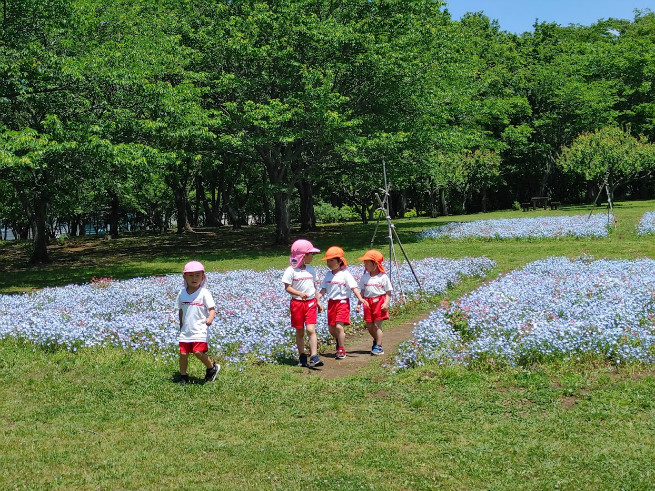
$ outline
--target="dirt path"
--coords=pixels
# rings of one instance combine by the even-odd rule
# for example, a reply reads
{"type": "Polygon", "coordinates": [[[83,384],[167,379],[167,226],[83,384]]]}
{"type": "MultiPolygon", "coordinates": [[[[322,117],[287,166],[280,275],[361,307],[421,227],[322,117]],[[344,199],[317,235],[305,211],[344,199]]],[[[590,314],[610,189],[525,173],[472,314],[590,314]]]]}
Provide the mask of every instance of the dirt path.
{"type": "Polygon", "coordinates": [[[410,339],[414,324],[427,316],[423,316],[408,320],[402,324],[392,327],[383,326],[383,345],[385,354],[377,356],[371,355],[372,339],[366,330],[356,335],[346,336],[346,344],[347,358],[340,360],[336,359],[334,346],[327,347],[327,350],[320,354],[321,358],[324,362],[324,366],[308,370],[309,375],[331,378],[337,378],[355,375],[363,368],[369,366],[372,362],[381,361],[382,363],[391,362],[399,344],[410,339]]]}

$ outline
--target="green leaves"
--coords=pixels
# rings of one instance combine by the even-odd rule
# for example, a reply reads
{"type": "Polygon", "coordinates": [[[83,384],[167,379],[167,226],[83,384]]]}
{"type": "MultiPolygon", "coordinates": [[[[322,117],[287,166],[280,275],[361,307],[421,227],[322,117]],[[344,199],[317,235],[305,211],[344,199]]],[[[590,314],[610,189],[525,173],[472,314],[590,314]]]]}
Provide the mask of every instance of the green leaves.
{"type": "Polygon", "coordinates": [[[634,177],[642,171],[655,169],[653,158],[655,152],[653,145],[632,136],[627,132],[617,127],[604,127],[592,133],[584,133],[577,138],[570,147],[566,148],[558,162],[566,172],[574,172],[582,174],[588,181],[595,181],[600,184],[607,183],[612,189],[618,185],[634,177]]]}

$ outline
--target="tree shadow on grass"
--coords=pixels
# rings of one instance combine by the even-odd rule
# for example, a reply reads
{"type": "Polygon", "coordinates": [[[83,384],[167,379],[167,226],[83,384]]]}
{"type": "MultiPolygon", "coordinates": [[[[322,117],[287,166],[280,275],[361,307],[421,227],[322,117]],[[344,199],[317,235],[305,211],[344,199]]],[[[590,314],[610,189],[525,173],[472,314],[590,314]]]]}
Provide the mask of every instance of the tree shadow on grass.
{"type": "MultiPolygon", "coordinates": [[[[289,255],[289,245],[273,244],[274,226],[250,226],[239,229],[225,228],[197,229],[193,233],[178,234],[171,232],[163,234],[146,233],[124,234],[116,239],[108,240],[101,236],[70,237],[60,243],[54,243],[48,247],[50,262],[46,264],[29,264],[30,244],[24,240],[0,244],[0,292],[13,293],[51,286],[62,286],[73,283],[79,284],[89,282],[92,277],[111,277],[117,281],[134,277],[162,275],[180,271],[180,265],[192,257],[209,262],[220,262],[229,266],[230,261],[240,261],[239,268],[250,262],[268,259],[282,267],[284,257],[289,255]]],[[[332,245],[339,245],[349,254],[370,248],[376,225],[374,221],[367,224],[351,223],[322,225],[313,231],[301,232],[297,229],[292,230],[291,239],[307,238],[323,251],[332,245]]],[[[395,226],[403,243],[415,241],[416,232],[433,222],[425,219],[407,219],[395,226]]],[[[387,223],[381,220],[373,247],[383,250],[388,246],[387,223]]]]}

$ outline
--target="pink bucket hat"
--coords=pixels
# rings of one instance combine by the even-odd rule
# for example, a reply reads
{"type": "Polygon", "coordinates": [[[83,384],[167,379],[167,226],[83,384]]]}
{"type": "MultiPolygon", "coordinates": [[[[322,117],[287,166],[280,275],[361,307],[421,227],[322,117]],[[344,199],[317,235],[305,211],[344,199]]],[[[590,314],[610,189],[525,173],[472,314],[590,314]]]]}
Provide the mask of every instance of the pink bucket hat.
{"type": "Polygon", "coordinates": [[[305,239],[297,239],[291,246],[291,250],[290,263],[292,267],[297,268],[301,268],[304,264],[304,256],[309,253],[317,253],[321,251],[318,248],[314,247],[312,243],[305,239]]]}
{"type": "MultiPolygon", "coordinates": [[[[207,280],[204,267],[202,263],[198,261],[191,261],[186,263],[184,267],[183,274],[190,273],[199,272],[203,272],[203,279],[201,283],[200,282],[200,287],[204,288],[207,284],[207,280]]],[[[188,287],[185,279],[184,283],[188,287]]]]}
{"type": "Polygon", "coordinates": [[[191,261],[187,263],[186,263],[184,267],[183,273],[203,272],[205,271],[204,267],[201,262],[197,261],[191,261]]]}

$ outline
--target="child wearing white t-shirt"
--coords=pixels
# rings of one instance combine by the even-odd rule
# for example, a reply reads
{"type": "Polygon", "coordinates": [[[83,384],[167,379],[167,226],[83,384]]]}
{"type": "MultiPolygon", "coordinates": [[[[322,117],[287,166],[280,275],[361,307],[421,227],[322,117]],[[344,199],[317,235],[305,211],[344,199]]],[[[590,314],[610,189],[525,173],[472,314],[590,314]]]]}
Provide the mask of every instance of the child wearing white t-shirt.
{"type": "Polygon", "coordinates": [[[325,258],[320,259],[327,261],[327,265],[330,270],[321,283],[318,301],[324,296],[328,298],[328,328],[331,334],[335,339],[337,348],[336,359],[346,358],[344,325],[350,325],[350,296],[352,292],[360,302],[364,302],[357,285],[356,281],[350,272],[346,269],[347,265],[343,251],[340,247],[332,246],[326,252],[325,258]]]}
{"type": "Polygon", "coordinates": [[[186,285],[178,294],[176,302],[179,313],[180,332],[179,337],[179,358],[180,384],[184,385],[190,381],[187,373],[189,352],[194,354],[206,367],[205,382],[210,382],[214,381],[221,366],[211,361],[208,356],[208,328],[212,323],[215,316],[215,303],[211,294],[205,287],[206,283],[206,277],[203,265],[197,261],[191,261],[184,266],[183,276],[186,285]]]}
{"type": "MultiPolygon", "coordinates": [[[[361,261],[364,261],[365,272],[360,279],[358,285],[365,300],[364,304],[364,319],[368,330],[373,339],[373,345],[371,351],[371,355],[380,355],[385,353],[381,345],[382,339],[382,322],[389,318],[389,306],[391,298],[392,286],[383,266],[383,256],[379,251],[373,250],[368,250],[363,257],[357,258],[361,261]]],[[[358,304],[356,310],[359,313],[360,304],[358,304]]]]}
{"type": "Polygon", "coordinates": [[[320,252],[310,241],[303,239],[298,239],[291,246],[290,266],[283,273],[282,281],[285,286],[285,291],[291,295],[290,307],[291,317],[291,325],[295,330],[296,343],[299,356],[298,366],[313,368],[324,365],[317,354],[318,342],[315,327],[317,319],[317,309],[322,312],[322,308],[316,300],[316,274],[314,268],[308,265],[312,262],[314,253],[320,252]],[[310,350],[309,363],[305,351],[305,331],[309,340],[310,350]]]}

